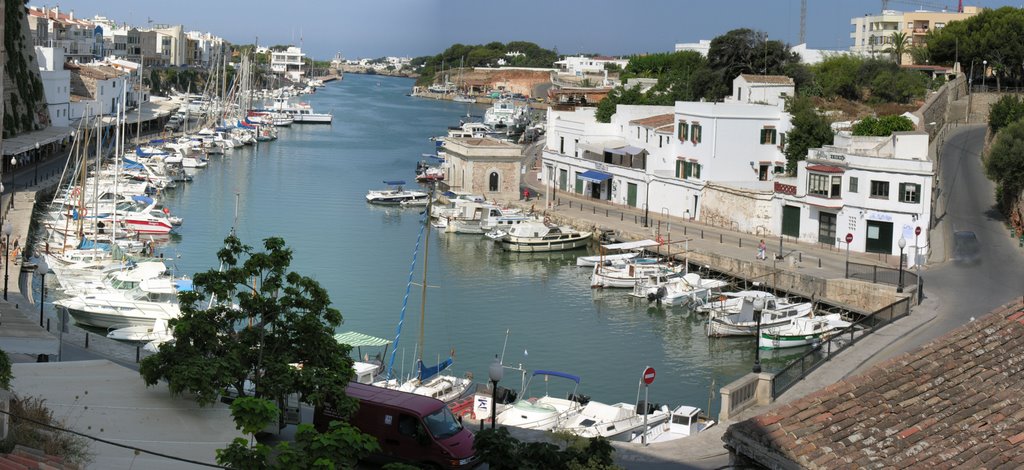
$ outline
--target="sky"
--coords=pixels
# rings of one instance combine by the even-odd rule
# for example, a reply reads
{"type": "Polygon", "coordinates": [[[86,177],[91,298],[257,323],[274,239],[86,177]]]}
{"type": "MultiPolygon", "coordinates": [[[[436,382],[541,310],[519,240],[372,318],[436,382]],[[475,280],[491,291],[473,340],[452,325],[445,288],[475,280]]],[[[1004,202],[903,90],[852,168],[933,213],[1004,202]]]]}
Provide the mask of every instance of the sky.
{"type": "MultiPolygon", "coordinates": [[[[142,27],[148,24],[183,24],[187,30],[209,31],[234,43],[270,45],[299,44],[308,55],[318,59],[329,59],[339,52],[346,58],[435,55],[454,43],[483,44],[490,42],[529,41],[563,54],[592,53],[615,55],[672,51],[675,44],[713,38],[732,29],[744,27],[767,32],[771,38],[797,45],[799,38],[801,0],[517,0],[501,2],[474,0],[71,0],[46,4],[30,0],[29,5],[74,10],[76,17],[106,16],[116,21],[142,27]]],[[[806,32],[808,47],[822,49],[847,49],[852,43],[850,18],[880,12],[882,0],[808,0],[806,32]]],[[[909,11],[919,9],[956,8],[956,0],[889,1],[890,9],[909,11]]],[[[985,7],[1022,6],[1005,0],[966,0],[964,4],[985,7]]]]}

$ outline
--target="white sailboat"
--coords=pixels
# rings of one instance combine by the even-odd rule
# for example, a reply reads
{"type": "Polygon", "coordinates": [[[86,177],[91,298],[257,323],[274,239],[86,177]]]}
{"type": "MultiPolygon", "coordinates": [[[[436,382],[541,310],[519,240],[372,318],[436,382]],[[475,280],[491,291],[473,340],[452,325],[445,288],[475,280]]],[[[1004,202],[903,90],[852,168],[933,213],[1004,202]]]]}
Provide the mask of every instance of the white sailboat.
{"type": "Polygon", "coordinates": [[[390,360],[385,378],[374,383],[374,385],[432,397],[449,403],[462,396],[472,384],[471,379],[441,373],[454,363],[454,350],[451,351],[448,358],[433,366],[426,366],[423,361],[427,290],[427,261],[429,253],[429,231],[430,212],[433,190],[430,190],[420,235],[425,232],[422,276],[421,283],[421,304],[419,340],[417,346],[416,375],[408,380],[400,381],[393,377],[393,365],[401,334],[401,328],[404,320],[407,301],[412,284],[413,270],[418,250],[414,251],[414,260],[407,285],[405,298],[390,360]]]}

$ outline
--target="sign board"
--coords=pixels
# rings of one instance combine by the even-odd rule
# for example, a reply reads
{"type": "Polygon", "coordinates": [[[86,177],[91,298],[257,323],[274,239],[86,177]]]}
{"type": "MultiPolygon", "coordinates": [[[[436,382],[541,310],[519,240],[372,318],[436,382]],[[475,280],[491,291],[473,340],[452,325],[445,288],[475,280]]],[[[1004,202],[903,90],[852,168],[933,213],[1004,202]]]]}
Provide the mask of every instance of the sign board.
{"type": "Polygon", "coordinates": [[[849,244],[853,242],[854,237],[852,233],[848,233],[845,238],[846,243],[849,244]]]}
{"type": "Polygon", "coordinates": [[[645,384],[650,385],[654,381],[656,374],[655,370],[651,367],[647,367],[643,373],[643,380],[645,384]]]}
{"type": "Polygon", "coordinates": [[[917,228],[916,226],[914,232],[915,236],[919,236],[921,232],[921,229],[919,225],[917,228]]]}

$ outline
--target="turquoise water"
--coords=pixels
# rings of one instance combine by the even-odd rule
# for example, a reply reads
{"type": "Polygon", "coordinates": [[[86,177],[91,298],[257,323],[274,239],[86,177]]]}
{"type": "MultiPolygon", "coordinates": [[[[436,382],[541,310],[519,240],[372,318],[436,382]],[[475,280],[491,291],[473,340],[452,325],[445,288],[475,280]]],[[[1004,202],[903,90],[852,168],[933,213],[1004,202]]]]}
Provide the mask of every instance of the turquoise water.
{"type": "MultiPolygon", "coordinates": [[[[412,181],[416,162],[434,147],[428,137],[441,134],[468,112],[465,104],[406,97],[413,83],[406,79],[350,75],[305,98],[316,110],[334,112],[333,126],[298,125],[280,130],[280,140],[217,157],[189,183],[163,196],[184,223],[163,250],[181,274],[217,268],[215,253],[233,224],[236,192],[239,200],[237,233],[245,243],[257,247],[265,237],[282,236],[294,251],[292,269],[320,281],[346,320],[339,331],[351,330],[394,339],[420,221],[418,210],[369,206],[364,199],[366,191],[394,178],[412,181]]],[[[575,257],[586,251],[545,254],[508,254],[481,236],[437,233],[430,235],[425,357],[432,360],[456,350],[455,374],[473,373],[478,380],[486,380],[488,365],[502,350],[508,330],[505,364],[521,364],[528,369],[553,369],[581,376],[580,392],[606,402],[634,402],[641,373],[649,365],[658,371],[650,392],[652,402],[707,407],[712,381],[717,389],[750,370],[754,353],[754,339],[707,339],[698,316],[679,308],[657,308],[628,296],[625,290],[591,290],[588,270],[575,267],[575,257]]],[[[410,371],[419,330],[420,292],[413,286],[395,369],[410,371]]],[[[503,384],[516,389],[521,385],[517,373],[507,371],[503,384]]],[[[717,396],[711,412],[718,413],[717,396]]]]}

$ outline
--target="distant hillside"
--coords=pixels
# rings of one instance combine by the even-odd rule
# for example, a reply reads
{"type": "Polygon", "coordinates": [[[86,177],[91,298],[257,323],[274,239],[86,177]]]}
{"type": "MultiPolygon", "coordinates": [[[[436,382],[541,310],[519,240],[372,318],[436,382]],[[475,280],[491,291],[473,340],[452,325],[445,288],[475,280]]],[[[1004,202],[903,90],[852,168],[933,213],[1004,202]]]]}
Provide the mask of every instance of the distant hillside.
{"type": "Polygon", "coordinates": [[[468,67],[498,67],[500,60],[504,60],[504,65],[519,67],[537,67],[552,68],[554,62],[558,60],[558,55],[556,51],[545,49],[532,42],[518,41],[506,43],[494,42],[483,45],[469,45],[457,44],[453,45],[438,55],[413,58],[411,64],[420,75],[416,85],[429,85],[435,81],[435,76],[441,71],[442,67],[446,70],[461,66],[468,67]]]}

